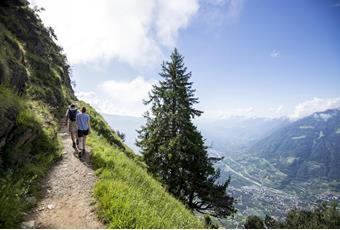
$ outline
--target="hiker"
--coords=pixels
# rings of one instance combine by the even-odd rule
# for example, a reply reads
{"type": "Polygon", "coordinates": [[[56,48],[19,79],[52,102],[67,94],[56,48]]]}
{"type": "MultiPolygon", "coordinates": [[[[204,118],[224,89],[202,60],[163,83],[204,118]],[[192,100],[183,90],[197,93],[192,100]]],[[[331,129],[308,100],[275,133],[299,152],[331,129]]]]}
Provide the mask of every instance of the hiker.
{"type": "Polygon", "coordinates": [[[80,153],[79,151],[79,155],[86,153],[85,152],[86,140],[86,136],[89,134],[90,130],[90,117],[86,112],[86,107],[82,107],[81,112],[82,113],[78,113],[76,117],[78,128],[78,137],[81,141],[82,145],[82,149],[80,153]]]}
{"type": "Polygon", "coordinates": [[[66,127],[67,125],[71,136],[72,142],[72,147],[77,150],[77,146],[79,143],[77,136],[77,128],[76,117],[78,113],[78,110],[74,104],[71,104],[67,110],[65,117],[66,119],[66,127]]]}

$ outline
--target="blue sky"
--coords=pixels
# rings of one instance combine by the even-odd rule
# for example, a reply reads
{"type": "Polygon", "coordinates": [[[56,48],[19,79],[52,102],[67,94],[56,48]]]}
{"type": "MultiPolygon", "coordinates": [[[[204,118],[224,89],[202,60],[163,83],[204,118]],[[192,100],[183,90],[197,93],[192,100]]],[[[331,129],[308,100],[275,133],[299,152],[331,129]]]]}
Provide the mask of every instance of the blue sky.
{"type": "Polygon", "coordinates": [[[59,45],[63,46],[73,68],[72,78],[76,81],[76,90],[78,97],[88,101],[103,113],[138,116],[146,109],[141,102],[151,87],[159,78],[160,65],[169,55],[173,48],[177,47],[184,56],[186,65],[193,74],[192,79],[201,103],[197,106],[204,111],[207,118],[221,118],[235,115],[272,117],[287,116],[298,118],[319,110],[340,106],[340,0],[217,0],[159,1],[155,0],[133,1],[98,1],[94,7],[92,1],[64,0],[58,1],[42,0],[30,1],[46,9],[41,15],[44,22],[54,28],[59,38],[59,45]],[[59,16],[63,9],[63,18],[59,16]]]}

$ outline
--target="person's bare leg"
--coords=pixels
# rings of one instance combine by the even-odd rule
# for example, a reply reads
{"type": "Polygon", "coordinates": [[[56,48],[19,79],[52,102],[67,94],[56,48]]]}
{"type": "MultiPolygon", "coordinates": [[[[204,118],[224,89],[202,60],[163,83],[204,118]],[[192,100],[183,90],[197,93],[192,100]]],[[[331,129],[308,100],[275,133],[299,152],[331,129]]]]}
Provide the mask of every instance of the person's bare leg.
{"type": "Polygon", "coordinates": [[[82,142],[83,148],[83,152],[85,152],[86,140],[86,135],[84,135],[83,140],[83,144],[82,142]]]}
{"type": "Polygon", "coordinates": [[[82,145],[83,141],[83,137],[78,137],[79,143],[79,148],[77,150],[78,152],[78,156],[81,157],[82,155],[82,149],[80,149],[80,148],[82,145]]]}
{"type": "Polygon", "coordinates": [[[79,138],[77,133],[76,132],[72,135],[74,135],[73,138],[75,139],[72,139],[73,143],[75,143],[75,149],[78,153],[79,151],[79,138]]]}
{"type": "Polygon", "coordinates": [[[72,131],[70,132],[71,138],[73,143],[75,143],[74,133],[72,131]]]}
{"type": "Polygon", "coordinates": [[[78,138],[79,142],[79,149],[81,150],[83,139],[83,137],[80,137],[78,138]]]}

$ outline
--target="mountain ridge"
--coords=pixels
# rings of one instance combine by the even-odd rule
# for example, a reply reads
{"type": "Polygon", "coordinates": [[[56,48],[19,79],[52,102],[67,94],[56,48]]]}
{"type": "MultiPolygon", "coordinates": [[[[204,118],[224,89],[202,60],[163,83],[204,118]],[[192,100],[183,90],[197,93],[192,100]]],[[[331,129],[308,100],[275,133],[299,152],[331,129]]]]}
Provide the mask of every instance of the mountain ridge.
{"type": "Polygon", "coordinates": [[[271,162],[288,175],[289,179],[302,179],[300,180],[310,179],[314,176],[324,179],[340,179],[340,130],[340,109],[330,109],[328,110],[314,113],[306,117],[300,119],[276,131],[268,137],[258,142],[250,148],[249,153],[263,157],[271,162]]]}

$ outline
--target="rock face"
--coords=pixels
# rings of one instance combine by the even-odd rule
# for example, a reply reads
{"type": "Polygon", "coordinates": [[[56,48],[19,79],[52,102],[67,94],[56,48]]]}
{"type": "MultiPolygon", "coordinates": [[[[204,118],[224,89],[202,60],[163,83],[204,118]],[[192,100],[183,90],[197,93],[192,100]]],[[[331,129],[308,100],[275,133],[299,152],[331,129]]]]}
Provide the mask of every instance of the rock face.
{"type": "Polygon", "coordinates": [[[12,70],[12,75],[10,83],[13,87],[14,86],[18,94],[18,95],[22,95],[24,91],[26,81],[28,80],[28,75],[26,69],[23,65],[16,63],[12,62],[11,64],[10,62],[10,67],[12,70]]]}
{"type": "Polygon", "coordinates": [[[10,107],[0,114],[0,122],[1,126],[0,133],[0,167],[2,166],[3,162],[2,158],[4,154],[4,146],[8,143],[10,142],[9,136],[14,128],[15,124],[15,121],[18,114],[18,112],[14,107],[10,107]]]}

